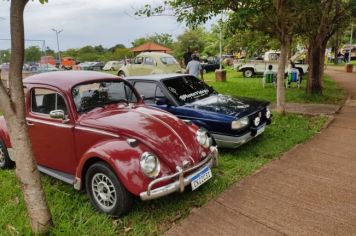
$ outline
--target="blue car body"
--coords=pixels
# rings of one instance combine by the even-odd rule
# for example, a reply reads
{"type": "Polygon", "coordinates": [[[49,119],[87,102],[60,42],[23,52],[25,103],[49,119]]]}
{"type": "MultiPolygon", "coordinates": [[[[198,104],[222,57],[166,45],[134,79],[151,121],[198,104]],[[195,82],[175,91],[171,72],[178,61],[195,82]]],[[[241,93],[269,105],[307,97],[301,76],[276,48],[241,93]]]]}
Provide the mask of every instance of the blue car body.
{"type": "Polygon", "coordinates": [[[181,119],[192,121],[197,125],[206,129],[212,134],[219,147],[231,148],[235,148],[264,132],[267,125],[271,123],[271,114],[268,108],[269,102],[246,98],[236,98],[229,96],[219,94],[211,87],[193,76],[182,74],[162,74],[154,75],[127,77],[127,78],[144,98],[145,102],[153,106],[174,114],[181,119]],[[236,127],[232,123],[240,124],[243,120],[245,125],[240,127],[236,127]]]}

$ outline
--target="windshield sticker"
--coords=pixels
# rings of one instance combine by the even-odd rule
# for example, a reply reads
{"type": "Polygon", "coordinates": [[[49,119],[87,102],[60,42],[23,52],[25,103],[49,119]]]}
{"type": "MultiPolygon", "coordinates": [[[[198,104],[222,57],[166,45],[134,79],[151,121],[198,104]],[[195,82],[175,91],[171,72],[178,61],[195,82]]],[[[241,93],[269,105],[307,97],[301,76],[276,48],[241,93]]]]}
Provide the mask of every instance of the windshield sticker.
{"type": "Polygon", "coordinates": [[[168,90],[177,95],[178,95],[177,91],[175,91],[177,90],[172,87],[168,87],[168,90]]]}
{"type": "Polygon", "coordinates": [[[185,101],[188,99],[193,98],[204,96],[208,94],[209,94],[209,90],[208,89],[204,89],[204,90],[197,91],[189,94],[184,94],[180,96],[179,97],[180,100],[185,101]]]}

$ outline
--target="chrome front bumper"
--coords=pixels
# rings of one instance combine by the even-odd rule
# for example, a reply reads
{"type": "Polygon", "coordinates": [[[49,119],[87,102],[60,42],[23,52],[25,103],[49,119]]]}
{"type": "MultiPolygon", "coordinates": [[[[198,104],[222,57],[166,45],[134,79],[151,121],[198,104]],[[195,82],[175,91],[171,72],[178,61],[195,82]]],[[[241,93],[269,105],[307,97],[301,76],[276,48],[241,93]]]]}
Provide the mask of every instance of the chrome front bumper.
{"type": "Polygon", "coordinates": [[[177,172],[171,175],[158,178],[154,180],[149,184],[146,192],[140,193],[140,197],[142,201],[150,200],[162,197],[170,194],[174,192],[183,192],[186,186],[190,184],[193,176],[203,169],[207,167],[211,168],[212,166],[217,165],[218,161],[218,151],[216,146],[212,146],[210,149],[210,154],[203,161],[192,167],[184,169],[184,167],[176,166],[177,172]],[[157,183],[169,180],[177,177],[177,180],[171,183],[161,187],[154,189],[152,189],[157,183]],[[192,172],[190,171],[195,171],[189,175],[185,177],[184,176],[185,173],[192,172]]]}
{"type": "MultiPolygon", "coordinates": [[[[243,135],[239,136],[233,136],[217,134],[210,132],[211,134],[214,138],[219,148],[236,148],[256,137],[263,133],[263,132],[257,135],[253,135],[251,131],[243,135]]],[[[267,126],[266,122],[265,124],[264,123],[265,127],[267,126]]]]}

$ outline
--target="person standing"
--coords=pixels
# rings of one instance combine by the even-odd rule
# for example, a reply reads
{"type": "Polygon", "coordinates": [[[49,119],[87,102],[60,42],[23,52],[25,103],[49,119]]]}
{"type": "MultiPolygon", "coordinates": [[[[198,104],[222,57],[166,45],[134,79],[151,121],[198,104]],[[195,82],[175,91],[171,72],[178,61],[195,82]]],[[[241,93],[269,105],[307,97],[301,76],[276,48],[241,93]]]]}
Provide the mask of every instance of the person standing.
{"type": "Polygon", "coordinates": [[[186,52],[184,53],[183,58],[184,62],[184,66],[187,66],[188,64],[192,59],[192,53],[189,47],[188,47],[186,52]]]}
{"type": "Polygon", "coordinates": [[[194,53],[192,56],[192,60],[187,64],[186,69],[186,73],[190,74],[198,78],[201,78],[203,81],[203,69],[199,61],[197,56],[194,53]]]}

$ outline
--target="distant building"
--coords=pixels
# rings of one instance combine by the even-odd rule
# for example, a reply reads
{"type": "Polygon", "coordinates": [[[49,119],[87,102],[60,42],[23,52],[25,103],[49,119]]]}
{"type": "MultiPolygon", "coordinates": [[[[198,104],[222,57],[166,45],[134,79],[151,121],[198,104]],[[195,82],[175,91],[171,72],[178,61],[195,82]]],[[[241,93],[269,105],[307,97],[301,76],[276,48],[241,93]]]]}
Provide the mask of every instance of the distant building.
{"type": "Polygon", "coordinates": [[[172,51],[171,49],[153,42],[148,42],[141,45],[131,49],[132,52],[136,55],[142,52],[159,52],[170,53],[172,51]]]}

